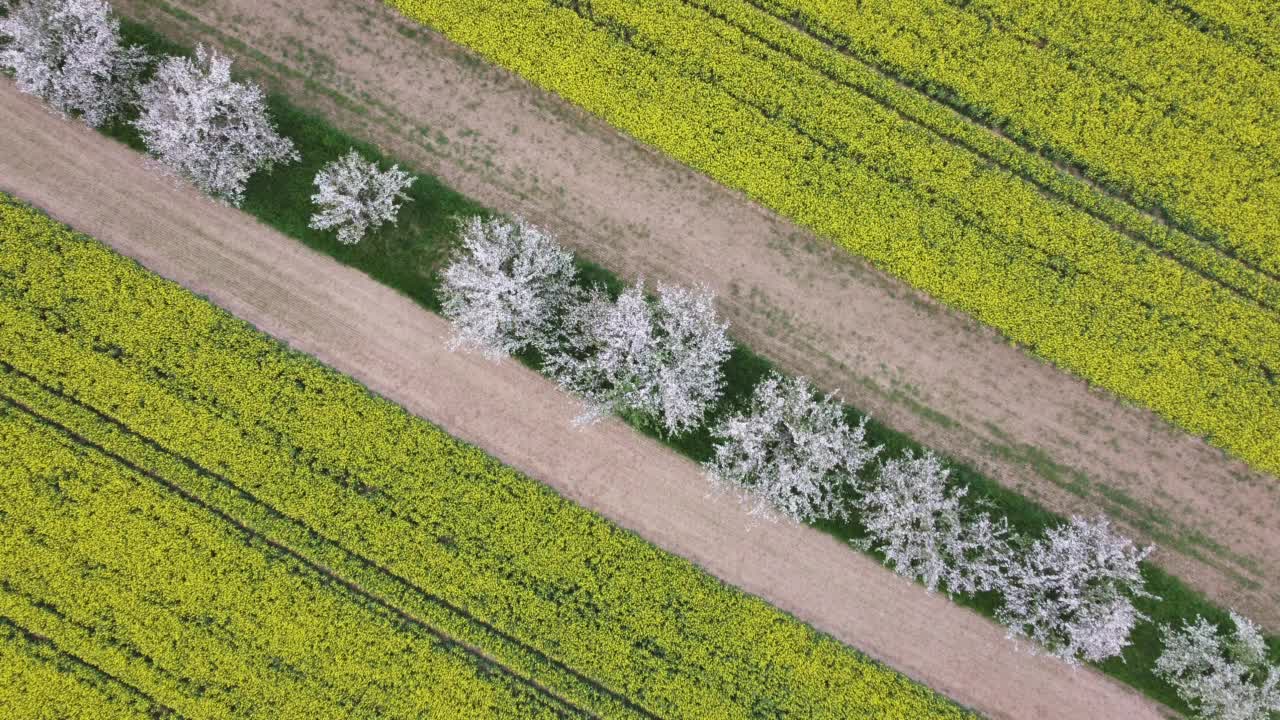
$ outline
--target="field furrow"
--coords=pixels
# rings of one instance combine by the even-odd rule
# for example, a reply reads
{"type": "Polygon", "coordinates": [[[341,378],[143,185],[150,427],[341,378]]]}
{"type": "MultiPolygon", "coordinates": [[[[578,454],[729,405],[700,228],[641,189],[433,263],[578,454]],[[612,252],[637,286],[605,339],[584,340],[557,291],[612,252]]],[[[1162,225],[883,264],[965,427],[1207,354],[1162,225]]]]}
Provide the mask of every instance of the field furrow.
{"type": "Polygon", "coordinates": [[[607,717],[654,717],[626,699],[478,619],[452,604],[276,510],[222,476],[136,432],[114,418],[77,401],[0,361],[0,402],[5,402],[43,423],[116,460],[287,555],[366,600],[444,642],[456,642],[480,664],[502,668],[517,683],[583,715],[590,708],[607,717]]]}
{"type": "MultiPolygon", "coordinates": [[[[429,591],[471,617],[627,697],[647,714],[662,717],[737,717],[750,707],[824,717],[965,715],[926,690],[701,573],[564,500],[301,356],[291,354],[224,313],[89,242],[41,225],[37,215],[12,205],[6,207],[6,236],[0,246],[0,359],[54,393],[67,412],[108,416],[146,446],[151,442],[225,480],[224,489],[256,497],[260,513],[268,508],[315,534],[310,545],[356,549],[385,584],[400,579],[410,602],[429,591]]],[[[300,556],[258,538],[253,541],[298,563],[300,556]]],[[[334,703],[346,687],[332,679],[334,703]]],[[[266,645],[248,654],[267,655],[266,645]]]]}
{"type": "MultiPolygon", "coordinates": [[[[863,60],[790,19],[770,14],[766,5],[758,0],[681,0],[684,4],[701,9],[716,20],[727,23],[748,37],[813,69],[834,83],[875,101],[888,111],[987,163],[1026,181],[1050,199],[1065,202],[1107,225],[1110,229],[1170,257],[1209,280],[1221,284],[1275,311],[1279,307],[1277,297],[1280,292],[1280,276],[1224,252],[1211,241],[1182,232],[1162,217],[1136,207],[1131,200],[1073,172],[1028,145],[992,129],[972,115],[909,84],[897,76],[863,60]]],[[[710,30],[715,24],[709,21],[701,27],[710,30]]]]}
{"type": "Polygon", "coordinates": [[[1267,0],[1148,0],[1153,4],[1162,8],[1189,27],[1231,45],[1243,53],[1251,55],[1261,63],[1274,70],[1280,69],[1280,9],[1267,0]]]}
{"type": "Polygon", "coordinates": [[[1280,76],[1227,43],[1193,29],[1148,0],[1122,0],[1115,2],[1084,0],[1052,6],[1045,4],[1020,4],[1006,0],[944,0],[949,5],[988,24],[991,33],[1018,39],[1063,60],[1085,81],[1108,82],[1125,88],[1134,98],[1177,119],[1179,127],[1220,133],[1263,170],[1276,169],[1280,153],[1273,145],[1280,136],[1280,117],[1275,104],[1280,98],[1280,76]]]}
{"type": "Polygon", "coordinates": [[[34,720],[38,718],[56,718],[63,720],[182,720],[180,716],[140,691],[79,658],[64,652],[46,638],[33,634],[7,617],[0,615],[0,715],[10,720],[34,720]]]}
{"type": "Polygon", "coordinates": [[[3,502],[6,509],[5,570],[6,611],[84,657],[94,657],[184,714],[199,717],[305,717],[310,713],[339,712],[348,717],[418,717],[424,712],[495,717],[580,717],[587,716],[520,682],[449,639],[414,626],[252,535],[152,482],[134,469],[6,402],[3,440],[10,457],[24,457],[6,466],[3,502]]]}
{"type": "MultiPolygon", "coordinates": [[[[878,2],[857,6],[823,0],[749,0],[785,17],[980,118],[995,128],[1075,167],[1092,178],[1133,198],[1140,205],[1158,210],[1185,229],[1272,273],[1280,267],[1274,228],[1280,184],[1275,175],[1274,136],[1280,130],[1272,107],[1280,91],[1280,77],[1242,56],[1213,59],[1215,53],[1230,52],[1211,39],[1182,27],[1171,39],[1161,38],[1162,54],[1143,63],[1124,58],[1124,71],[1087,64],[1035,33],[1004,31],[993,22],[939,0],[909,6],[878,2]],[[1150,91],[1130,77],[1173,62],[1203,39],[1192,59],[1203,62],[1196,70],[1243,76],[1238,86],[1217,75],[1217,84],[1177,76],[1177,68],[1164,71],[1166,86],[1150,91]],[[1209,120],[1192,113],[1202,99],[1209,120]],[[1158,92],[1182,92],[1176,99],[1158,97],[1158,92]],[[1236,88],[1234,97],[1213,96],[1236,88]]],[[[1067,16],[1057,22],[1079,26],[1080,18],[1067,16]]],[[[1131,33],[1142,32],[1131,20],[1121,24],[1131,33]]]]}
{"type": "MultiPolygon", "coordinates": [[[[685,0],[647,3],[642,8],[620,0],[595,0],[587,17],[594,25],[678,70],[685,77],[711,83],[737,101],[786,126],[818,148],[826,161],[850,163],[909,193],[915,204],[939,208],[946,223],[969,228],[1010,248],[1026,248],[1036,260],[1059,271],[1091,276],[1129,296],[1133,302],[1160,303],[1181,317],[1180,331],[1192,335],[1221,332],[1219,328],[1201,325],[1202,318],[1185,314],[1191,306],[1179,307],[1147,288],[1124,283],[1123,276],[1143,251],[1114,252],[1113,247],[1126,245],[1125,236],[1109,231],[1110,225],[1068,215],[1005,168],[991,168],[985,158],[957,151],[934,135],[895,121],[895,113],[804,63],[770,55],[768,46],[744,35],[741,28],[716,28],[715,17],[685,10],[685,0]],[[1002,197],[1008,210],[1004,215],[992,213],[987,199],[1002,197]],[[961,181],[970,189],[966,195],[955,190],[961,181]]],[[[1270,300],[1280,287],[1275,280],[1242,267],[1238,269],[1255,281],[1255,293],[1270,300]]],[[[1174,287],[1178,267],[1146,267],[1155,288],[1174,287]]],[[[1178,257],[1180,264],[1215,284],[1233,285],[1178,257]]],[[[1245,303],[1265,328],[1276,306],[1266,301],[1261,311],[1245,303]]],[[[1217,293],[1194,306],[1229,304],[1229,295],[1217,293]]],[[[1204,336],[1203,342],[1222,341],[1204,336]]]]}

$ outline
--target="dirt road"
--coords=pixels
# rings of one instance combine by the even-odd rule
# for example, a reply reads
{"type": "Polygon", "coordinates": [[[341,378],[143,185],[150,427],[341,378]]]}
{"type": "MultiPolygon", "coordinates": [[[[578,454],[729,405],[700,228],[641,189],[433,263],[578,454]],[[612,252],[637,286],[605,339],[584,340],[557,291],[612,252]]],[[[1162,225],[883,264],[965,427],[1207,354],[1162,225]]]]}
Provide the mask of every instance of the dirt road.
{"type": "Polygon", "coordinates": [[[726,497],[709,497],[698,468],[614,420],[580,431],[570,425],[580,408],[547,380],[515,363],[498,364],[445,350],[446,323],[371,279],[153,172],[136,153],[87,129],[55,118],[0,78],[0,189],[20,197],[204,296],[266,332],[352,376],[378,392],[665,548],[991,717],[1028,719],[1159,718],[1160,710],[1130,690],[1092,670],[1071,671],[1051,659],[1031,657],[1016,649],[993,623],[901,579],[828,536],[806,527],[766,524],[749,529],[743,509],[726,497]]]}
{"type": "Polygon", "coordinates": [[[1248,469],[1202,441],[1175,430],[1151,412],[1132,407],[1014,348],[996,335],[704,177],[618,134],[607,126],[370,1],[314,0],[116,0],[118,9],[186,40],[220,44],[268,82],[357,135],[368,138],[491,207],[527,215],[594,260],[625,274],[711,284],[736,336],[790,370],[809,376],[896,428],[1065,514],[1104,511],[1134,536],[1160,546],[1153,559],[1220,602],[1243,610],[1273,630],[1280,631],[1280,481],[1248,469]]]}

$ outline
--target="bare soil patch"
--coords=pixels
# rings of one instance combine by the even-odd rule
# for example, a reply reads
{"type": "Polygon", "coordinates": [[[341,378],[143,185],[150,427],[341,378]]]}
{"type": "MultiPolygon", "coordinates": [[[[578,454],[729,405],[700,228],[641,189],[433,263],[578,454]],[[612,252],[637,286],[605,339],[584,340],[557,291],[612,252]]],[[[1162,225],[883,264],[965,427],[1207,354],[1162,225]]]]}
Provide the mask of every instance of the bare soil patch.
{"type": "Polygon", "coordinates": [[[943,306],[740,195],[624,136],[592,117],[374,2],[255,0],[118,0],[120,10],[184,39],[220,45],[269,84],[343,128],[430,172],[479,201],[545,225],[585,256],[622,273],[712,285],[737,337],[791,371],[809,376],[886,423],[1064,514],[1105,512],[1136,537],[1159,545],[1154,560],[1222,604],[1247,612],[1273,631],[1280,630],[1280,483],[1173,427],[1149,411],[1132,406],[1011,346],[993,331],[943,306]]]}

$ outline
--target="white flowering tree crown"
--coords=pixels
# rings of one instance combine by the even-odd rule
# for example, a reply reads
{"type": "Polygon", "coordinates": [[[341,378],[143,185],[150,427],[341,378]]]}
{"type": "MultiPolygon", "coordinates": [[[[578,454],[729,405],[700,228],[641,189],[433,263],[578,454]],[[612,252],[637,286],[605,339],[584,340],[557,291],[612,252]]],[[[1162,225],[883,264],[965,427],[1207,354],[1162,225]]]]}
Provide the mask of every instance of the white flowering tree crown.
{"type": "Polygon", "coordinates": [[[143,48],[122,46],[118,21],[111,13],[107,0],[21,0],[0,19],[0,67],[12,73],[20,91],[40,97],[62,115],[75,115],[92,127],[99,126],[118,114],[134,96],[136,79],[149,60],[143,48]]]}
{"type": "Polygon", "coordinates": [[[1106,518],[1091,520],[1073,517],[1069,524],[1050,529],[1045,538],[1037,540],[1011,568],[1003,587],[1004,603],[996,613],[1000,621],[1008,626],[1011,635],[1030,639],[1046,651],[1070,664],[1107,659],[1122,652],[1137,621],[1146,618],[1134,608],[1133,599],[1140,596],[1151,597],[1145,590],[1139,564],[1153,548],[1139,548],[1130,540],[1112,531],[1106,518]]]}
{"type": "Polygon", "coordinates": [[[710,406],[719,398],[723,388],[722,366],[731,349],[726,325],[717,317],[709,290],[657,284],[656,300],[647,299],[642,280],[611,302],[598,290],[571,315],[567,342],[548,357],[547,368],[563,387],[587,401],[588,409],[578,420],[587,423],[611,413],[630,413],[653,422],[663,431],[673,435],[689,431],[700,424],[710,406]]]}
{"type": "Polygon", "coordinates": [[[1156,663],[1155,673],[1174,687],[1180,697],[1189,704],[1201,720],[1274,720],[1280,716],[1280,668],[1268,661],[1267,648],[1259,628],[1248,619],[1232,612],[1230,616],[1236,628],[1231,635],[1224,637],[1215,625],[1200,617],[1178,629],[1162,625],[1164,648],[1156,663]]]}
{"type": "Polygon", "coordinates": [[[852,427],[845,421],[843,405],[833,395],[819,396],[807,379],[773,373],[755,387],[747,411],[731,415],[711,431],[716,441],[714,457],[704,466],[713,485],[741,493],[752,505],[750,514],[774,520],[779,515],[798,521],[849,517],[851,491],[856,487],[858,473],[881,449],[868,446],[865,439],[865,421],[852,427]]]}
{"type": "Polygon", "coordinates": [[[460,244],[442,275],[441,293],[443,314],[453,325],[452,348],[480,349],[487,357],[495,360],[531,348],[547,353],[556,343],[560,327],[579,300],[573,256],[557,243],[551,235],[518,217],[513,220],[472,216],[460,222],[460,244]]]}
{"type": "Polygon", "coordinates": [[[385,172],[379,170],[376,164],[366,160],[354,149],[341,157],[326,164],[317,172],[313,183],[319,191],[310,197],[317,210],[310,218],[309,227],[318,230],[337,230],[337,240],[344,244],[357,244],[369,231],[387,223],[394,224],[402,201],[410,200],[404,191],[417,179],[395,165],[385,172]]]}
{"type": "Polygon", "coordinates": [[[199,45],[194,58],[168,57],[160,63],[153,78],[140,88],[141,116],[134,122],[148,151],[172,171],[219,200],[239,206],[249,176],[272,165],[299,159],[291,142],[277,133],[268,115],[264,94],[256,84],[231,80],[231,59],[199,45]]]}
{"type": "Polygon", "coordinates": [[[950,472],[935,454],[927,451],[919,457],[909,450],[902,456],[884,462],[859,496],[857,506],[868,536],[861,546],[879,551],[898,574],[920,581],[932,592],[942,585],[950,593],[972,594],[993,589],[1000,585],[1011,557],[1006,522],[993,520],[988,513],[964,506],[967,488],[947,485],[950,472]]]}

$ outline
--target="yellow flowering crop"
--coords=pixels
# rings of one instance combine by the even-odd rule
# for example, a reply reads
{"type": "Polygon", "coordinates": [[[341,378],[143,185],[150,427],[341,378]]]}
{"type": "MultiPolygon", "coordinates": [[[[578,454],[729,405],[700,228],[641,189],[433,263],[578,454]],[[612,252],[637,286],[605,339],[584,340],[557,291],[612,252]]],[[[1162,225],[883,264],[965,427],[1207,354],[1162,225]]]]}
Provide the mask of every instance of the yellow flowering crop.
{"type": "MultiPolygon", "coordinates": [[[[820,9],[826,22],[858,4],[820,0],[589,0],[390,0],[393,6],[688,164],[794,218],[934,296],[977,317],[1047,360],[1159,413],[1265,470],[1280,471],[1280,287],[1268,272],[1266,245],[1247,241],[1217,249],[1152,221],[1123,203],[1098,195],[1045,160],[1018,149],[932,103],[876,76],[857,62],[758,8],[820,9]]],[[[951,70],[944,57],[929,60],[936,71],[951,70]]]]}
{"type": "Polygon", "coordinates": [[[60,652],[47,641],[23,632],[10,621],[0,618],[0,718],[57,718],[61,720],[149,720],[158,706],[124,685],[60,652]]]}
{"type": "Polygon", "coordinates": [[[936,92],[1033,146],[1087,169],[1091,176],[1146,205],[1163,208],[1172,219],[1272,274],[1280,273],[1280,177],[1272,171],[1280,155],[1280,79],[1247,48],[1236,48],[1191,26],[1150,0],[1079,0],[1067,6],[1011,0],[984,0],[959,7],[945,0],[844,2],[840,0],[749,0],[767,11],[799,22],[918,85],[931,85],[936,92]]]}
{"type": "Polygon", "coordinates": [[[272,708],[274,717],[399,717],[433,702],[433,717],[530,717],[569,707],[606,717],[962,718],[971,716],[940,696],[588,512],[318,364],[287,349],[175,285],[23,206],[0,202],[0,423],[0,457],[11,457],[0,480],[0,572],[15,590],[0,593],[0,613],[143,688],[163,704],[197,716],[234,717],[233,700],[272,708]],[[479,671],[460,644],[482,651],[499,666],[479,671]],[[422,626],[430,626],[459,644],[434,643],[422,626]]]}

